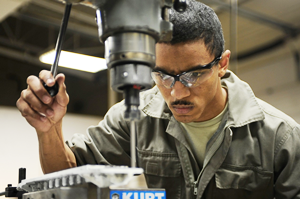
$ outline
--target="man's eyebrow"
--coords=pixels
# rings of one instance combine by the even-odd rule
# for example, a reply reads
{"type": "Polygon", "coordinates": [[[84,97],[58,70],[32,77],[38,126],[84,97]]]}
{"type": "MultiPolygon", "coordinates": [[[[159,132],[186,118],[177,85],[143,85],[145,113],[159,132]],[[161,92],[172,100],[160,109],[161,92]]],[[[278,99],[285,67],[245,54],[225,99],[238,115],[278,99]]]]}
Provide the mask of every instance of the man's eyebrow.
{"type": "Polygon", "coordinates": [[[171,73],[167,71],[161,67],[159,66],[155,66],[155,67],[154,69],[158,71],[160,71],[166,74],[172,75],[176,74],[174,75],[180,74],[185,72],[194,71],[192,70],[202,69],[204,65],[198,64],[200,65],[192,66],[189,70],[185,71],[181,71],[180,73],[175,73],[175,71],[171,71],[171,73]]]}
{"type": "Polygon", "coordinates": [[[154,69],[158,71],[160,71],[166,74],[173,74],[171,73],[170,73],[162,68],[163,67],[157,66],[155,66],[154,69]]]}
{"type": "Polygon", "coordinates": [[[199,65],[191,67],[190,69],[185,72],[187,72],[199,69],[206,68],[204,67],[208,65],[203,65],[199,64],[199,65]]]}

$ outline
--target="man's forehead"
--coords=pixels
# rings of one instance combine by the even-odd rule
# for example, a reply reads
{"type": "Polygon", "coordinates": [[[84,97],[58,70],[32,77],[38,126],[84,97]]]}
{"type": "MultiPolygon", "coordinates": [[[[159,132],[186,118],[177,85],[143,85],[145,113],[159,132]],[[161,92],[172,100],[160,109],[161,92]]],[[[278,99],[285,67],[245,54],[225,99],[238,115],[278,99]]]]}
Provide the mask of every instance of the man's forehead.
{"type": "Polygon", "coordinates": [[[167,48],[174,49],[189,48],[194,46],[204,50],[208,52],[208,50],[203,40],[202,39],[198,39],[200,40],[192,41],[184,42],[173,44],[165,42],[160,42],[156,43],[156,48],[167,48]]]}
{"type": "Polygon", "coordinates": [[[198,70],[201,65],[191,66],[185,69],[173,68],[164,67],[158,66],[156,64],[155,68],[156,70],[161,71],[167,74],[176,75],[180,74],[184,72],[190,71],[194,69],[196,70],[197,68],[198,70]]]}
{"type": "Polygon", "coordinates": [[[201,41],[196,41],[198,42],[181,43],[175,44],[161,43],[157,43],[156,46],[156,56],[158,59],[160,61],[167,57],[171,57],[176,60],[179,59],[186,59],[186,61],[187,61],[192,58],[199,58],[199,60],[211,59],[210,58],[210,57],[214,57],[207,49],[203,42],[201,41]]]}
{"type": "Polygon", "coordinates": [[[172,45],[170,44],[160,43],[156,45],[156,64],[155,68],[164,72],[171,74],[179,74],[186,71],[190,70],[198,66],[204,65],[210,63],[214,58],[206,49],[203,42],[194,42],[192,43],[183,43],[172,45]]]}

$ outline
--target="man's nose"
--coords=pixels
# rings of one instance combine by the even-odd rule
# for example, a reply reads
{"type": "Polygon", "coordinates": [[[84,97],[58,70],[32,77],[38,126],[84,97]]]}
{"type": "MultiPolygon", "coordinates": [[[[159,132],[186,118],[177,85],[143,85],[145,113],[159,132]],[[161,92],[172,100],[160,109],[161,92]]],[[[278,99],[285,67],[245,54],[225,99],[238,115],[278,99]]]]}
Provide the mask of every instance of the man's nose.
{"type": "Polygon", "coordinates": [[[184,86],[180,81],[176,81],[172,88],[171,92],[171,96],[174,97],[174,98],[179,100],[189,96],[190,95],[190,91],[188,87],[184,86]]]}

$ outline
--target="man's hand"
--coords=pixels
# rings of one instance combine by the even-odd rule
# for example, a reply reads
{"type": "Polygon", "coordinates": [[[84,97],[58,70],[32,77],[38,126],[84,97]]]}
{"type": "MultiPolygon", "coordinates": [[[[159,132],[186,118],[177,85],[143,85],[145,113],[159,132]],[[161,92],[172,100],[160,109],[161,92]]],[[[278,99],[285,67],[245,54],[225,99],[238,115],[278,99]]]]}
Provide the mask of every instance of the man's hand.
{"type": "Polygon", "coordinates": [[[47,132],[55,125],[61,122],[66,112],[69,101],[69,97],[66,91],[66,87],[64,83],[66,77],[62,74],[58,74],[55,79],[53,77],[50,71],[44,70],[40,72],[39,77],[33,76],[29,76],[27,79],[28,88],[21,92],[21,95],[16,104],[23,117],[25,117],[29,124],[35,128],[38,133],[42,133],[47,132]],[[42,81],[46,83],[50,87],[54,86],[54,85],[57,80],[59,87],[59,92],[55,97],[51,97],[44,87],[42,81]]]}

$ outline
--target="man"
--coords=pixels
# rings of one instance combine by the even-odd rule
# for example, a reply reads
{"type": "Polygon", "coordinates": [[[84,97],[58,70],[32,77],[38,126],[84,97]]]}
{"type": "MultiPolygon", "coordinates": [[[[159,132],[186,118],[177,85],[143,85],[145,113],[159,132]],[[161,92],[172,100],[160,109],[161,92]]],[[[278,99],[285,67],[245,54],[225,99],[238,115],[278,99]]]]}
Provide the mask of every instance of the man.
{"type": "MultiPolygon", "coordinates": [[[[156,66],[151,74],[157,86],[141,94],[141,119],[137,124],[137,136],[138,166],[143,168],[148,186],[166,188],[167,198],[264,198],[300,198],[300,150],[300,127],[296,122],[286,115],[255,97],[249,86],[228,70],[230,51],[224,51],[224,41],[221,25],[214,11],[200,2],[189,1],[186,12],[182,13],[172,12],[171,19],[174,25],[173,40],[169,43],[157,43],[156,48],[156,66]]],[[[99,125],[90,127],[86,136],[76,134],[71,141],[64,143],[61,126],[69,99],[64,83],[64,77],[61,73],[54,79],[48,71],[42,71],[38,77],[30,76],[28,80],[28,88],[22,92],[17,105],[23,116],[36,129],[39,141],[41,165],[45,173],[85,164],[97,164],[130,165],[130,126],[123,116],[123,102],[117,104],[110,109],[99,125]],[[55,98],[51,98],[42,85],[40,79],[52,86],[57,81],[61,89],[55,98]]]]}

